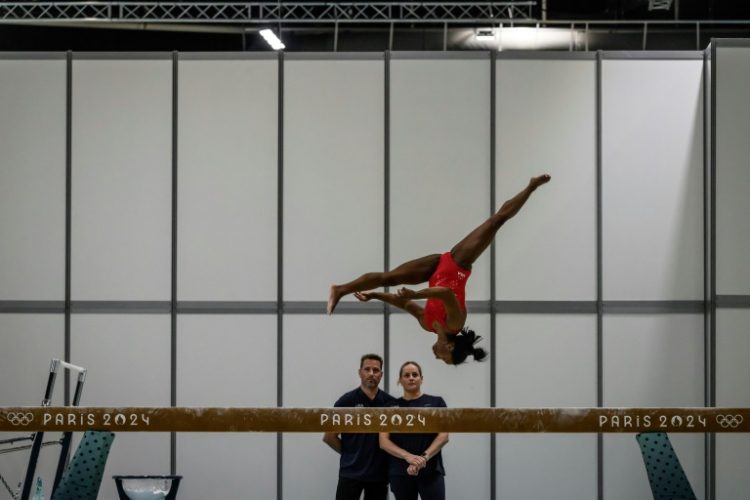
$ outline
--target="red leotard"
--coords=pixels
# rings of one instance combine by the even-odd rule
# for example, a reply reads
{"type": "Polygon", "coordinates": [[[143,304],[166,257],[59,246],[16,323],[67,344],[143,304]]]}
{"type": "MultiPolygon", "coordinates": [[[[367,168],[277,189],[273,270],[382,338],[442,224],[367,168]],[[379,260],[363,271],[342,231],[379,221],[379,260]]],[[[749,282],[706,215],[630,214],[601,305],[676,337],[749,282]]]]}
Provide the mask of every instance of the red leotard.
{"type": "MultiPolygon", "coordinates": [[[[466,311],[465,298],[465,285],[472,271],[460,267],[454,260],[450,252],[447,252],[441,255],[438,266],[429,281],[429,287],[446,287],[451,289],[455,295],[462,310],[466,311]]],[[[423,321],[425,326],[434,332],[433,326],[433,322],[437,321],[447,329],[446,321],[447,315],[443,301],[436,298],[428,298],[424,308],[423,321]]]]}

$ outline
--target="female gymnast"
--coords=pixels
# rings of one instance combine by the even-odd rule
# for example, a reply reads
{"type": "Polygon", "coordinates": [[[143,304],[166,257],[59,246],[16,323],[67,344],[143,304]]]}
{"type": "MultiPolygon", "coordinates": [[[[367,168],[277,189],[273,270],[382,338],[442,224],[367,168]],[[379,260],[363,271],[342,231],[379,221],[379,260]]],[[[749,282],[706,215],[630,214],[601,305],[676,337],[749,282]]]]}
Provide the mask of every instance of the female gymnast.
{"type": "Polygon", "coordinates": [[[527,187],[502,205],[499,210],[452,248],[450,252],[429,255],[407,262],[388,272],[375,272],[367,273],[350,282],[330,287],[327,311],[331,315],[341,297],[352,293],[360,302],[376,299],[403,309],[413,315],[424,330],[436,333],[439,338],[433,346],[434,355],[448,364],[461,364],[470,353],[477,362],[488,355],[484,349],[473,345],[482,338],[465,327],[467,315],[465,300],[465,285],[471,273],[471,266],[490,244],[499,228],[517,213],[536,189],[551,179],[548,174],[531,178],[527,187]],[[430,287],[417,291],[403,287],[395,293],[365,291],[384,286],[411,285],[428,282],[430,287]],[[427,299],[424,307],[414,303],[415,299],[427,299]]]}

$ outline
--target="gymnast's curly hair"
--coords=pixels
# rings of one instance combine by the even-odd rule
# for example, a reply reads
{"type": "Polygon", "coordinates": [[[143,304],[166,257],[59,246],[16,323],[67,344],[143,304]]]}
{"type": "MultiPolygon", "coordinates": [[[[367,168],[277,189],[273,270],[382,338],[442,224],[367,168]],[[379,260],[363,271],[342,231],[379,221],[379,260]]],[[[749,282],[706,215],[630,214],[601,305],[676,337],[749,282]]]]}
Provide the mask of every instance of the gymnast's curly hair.
{"type": "Polygon", "coordinates": [[[483,337],[477,336],[474,331],[465,327],[451,339],[454,345],[452,353],[452,364],[457,365],[462,364],[470,353],[476,361],[481,361],[485,359],[488,354],[486,350],[480,347],[474,347],[483,337]]]}

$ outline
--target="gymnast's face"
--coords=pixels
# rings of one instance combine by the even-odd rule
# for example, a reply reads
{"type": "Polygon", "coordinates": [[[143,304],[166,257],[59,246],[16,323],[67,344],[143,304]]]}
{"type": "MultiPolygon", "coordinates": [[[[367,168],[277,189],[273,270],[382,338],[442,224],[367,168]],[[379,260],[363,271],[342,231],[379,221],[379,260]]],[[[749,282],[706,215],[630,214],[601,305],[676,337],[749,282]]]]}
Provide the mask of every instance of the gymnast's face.
{"type": "Polygon", "coordinates": [[[447,364],[452,364],[452,353],[454,349],[454,345],[452,342],[444,341],[439,339],[432,347],[433,352],[435,355],[436,359],[441,359],[447,364]]]}
{"type": "Polygon", "coordinates": [[[361,385],[369,389],[373,389],[377,388],[382,377],[382,368],[378,360],[370,359],[365,359],[359,371],[359,376],[361,380],[361,385]]]}

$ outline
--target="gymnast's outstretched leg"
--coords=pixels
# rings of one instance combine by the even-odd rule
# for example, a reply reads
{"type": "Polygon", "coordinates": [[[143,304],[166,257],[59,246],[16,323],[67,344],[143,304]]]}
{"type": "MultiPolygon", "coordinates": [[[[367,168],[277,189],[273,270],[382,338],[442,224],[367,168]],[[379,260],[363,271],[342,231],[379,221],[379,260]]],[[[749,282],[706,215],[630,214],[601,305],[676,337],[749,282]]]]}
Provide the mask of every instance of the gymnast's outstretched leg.
{"type": "Polygon", "coordinates": [[[498,211],[470,233],[452,248],[451,253],[455,262],[465,269],[471,269],[471,266],[491,243],[496,233],[503,224],[518,213],[533,192],[540,186],[546,183],[552,178],[546,174],[531,178],[527,187],[512,198],[504,203],[498,211]]]}
{"type": "Polygon", "coordinates": [[[327,308],[328,315],[332,313],[340,299],[345,295],[360,291],[365,291],[385,286],[412,285],[427,282],[437,267],[440,259],[440,254],[433,254],[407,262],[388,272],[373,272],[364,274],[352,281],[341,285],[331,285],[329,292],[327,308]]]}

